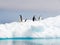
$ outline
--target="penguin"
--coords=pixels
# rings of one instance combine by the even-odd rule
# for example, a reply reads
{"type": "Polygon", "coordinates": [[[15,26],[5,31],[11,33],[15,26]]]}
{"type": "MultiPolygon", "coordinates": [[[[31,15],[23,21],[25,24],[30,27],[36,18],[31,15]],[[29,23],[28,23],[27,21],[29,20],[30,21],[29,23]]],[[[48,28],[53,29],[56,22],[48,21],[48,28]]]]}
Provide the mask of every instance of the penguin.
{"type": "Polygon", "coordinates": [[[43,18],[39,16],[38,19],[39,20],[43,20],[43,18]]]}
{"type": "Polygon", "coordinates": [[[39,15],[38,20],[40,20],[40,16],[39,15]]]}
{"type": "Polygon", "coordinates": [[[20,22],[22,22],[22,15],[19,15],[20,19],[20,22]]]}
{"type": "Polygon", "coordinates": [[[25,19],[25,23],[27,20],[28,19],[25,19]]]}
{"type": "Polygon", "coordinates": [[[34,22],[36,19],[34,15],[32,19],[34,22]]]}

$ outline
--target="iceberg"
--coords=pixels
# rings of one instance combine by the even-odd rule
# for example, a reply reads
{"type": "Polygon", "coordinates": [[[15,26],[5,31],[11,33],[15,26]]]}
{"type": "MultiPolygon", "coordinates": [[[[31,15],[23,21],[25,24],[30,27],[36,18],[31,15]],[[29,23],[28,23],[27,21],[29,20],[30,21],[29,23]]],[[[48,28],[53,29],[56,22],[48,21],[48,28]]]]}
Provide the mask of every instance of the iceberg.
{"type": "Polygon", "coordinates": [[[10,23],[0,24],[0,38],[7,38],[20,37],[27,37],[40,38],[55,38],[60,37],[60,14],[59,16],[46,18],[43,20],[34,21],[34,23],[32,20],[28,20],[25,22],[14,22],[10,23]]]}

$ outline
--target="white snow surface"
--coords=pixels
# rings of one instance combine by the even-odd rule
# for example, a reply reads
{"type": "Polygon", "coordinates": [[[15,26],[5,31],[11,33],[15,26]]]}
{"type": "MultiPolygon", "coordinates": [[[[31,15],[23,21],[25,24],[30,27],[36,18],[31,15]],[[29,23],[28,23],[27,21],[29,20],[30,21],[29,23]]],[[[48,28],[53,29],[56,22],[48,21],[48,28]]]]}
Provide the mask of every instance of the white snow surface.
{"type": "Polygon", "coordinates": [[[55,17],[50,17],[43,20],[35,21],[33,22],[32,20],[28,20],[25,22],[14,22],[10,23],[0,24],[0,38],[7,38],[20,37],[35,37],[39,38],[40,37],[45,37],[43,38],[48,37],[56,38],[54,37],[60,37],[60,15],[55,17]]]}

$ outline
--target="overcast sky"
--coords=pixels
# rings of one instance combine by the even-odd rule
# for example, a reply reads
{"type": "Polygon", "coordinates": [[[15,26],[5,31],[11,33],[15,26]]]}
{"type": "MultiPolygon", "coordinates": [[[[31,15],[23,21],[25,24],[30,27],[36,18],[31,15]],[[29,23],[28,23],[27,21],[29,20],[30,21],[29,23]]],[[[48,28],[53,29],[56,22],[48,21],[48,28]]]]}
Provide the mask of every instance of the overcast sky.
{"type": "Polygon", "coordinates": [[[7,14],[2,14],[2,13],[0,13],[0,18],[4,17],[3,18],[6,18],[8,15],[10,18],[7,18],[10,19],[11,18],[12,21],[13,19],[16,20],[16,17],[17,15],[22,14],[24,17],[28,17],[33,15],[41,15],[42,17],[48,17],[48,16],[56,16],[56,15],[60,15],[60,0],[0,0],[0,12],[1,12],[1,9],[3,9],[3,11],[2,12],[4,13],[4,11],[6,12],[7,9],[7,13],[9,12],[10,15],[7,14]],[[11,18],[11,14],[14,18],[11,18]],[[4,10],[5,8],[6,10],[4,10]],[[13,13],[12,10],[13,10],[13,13]],[[14,13],[14,15],[13,14],[14,13]],[[1,16],[3,16],[1,17],[1,16]],[[8,10],[9,10],[9,11],[8,10]],[[7,15],[7,16],[6,15],[7,15]]]}
{"type": "Polygon", "coordinates": [[[56,10],[60,10],[60,0],[0,0],[0,7],[3,8],[10,8],[15,9],[28,10],[50,10],[55,11],[56,10]]]}

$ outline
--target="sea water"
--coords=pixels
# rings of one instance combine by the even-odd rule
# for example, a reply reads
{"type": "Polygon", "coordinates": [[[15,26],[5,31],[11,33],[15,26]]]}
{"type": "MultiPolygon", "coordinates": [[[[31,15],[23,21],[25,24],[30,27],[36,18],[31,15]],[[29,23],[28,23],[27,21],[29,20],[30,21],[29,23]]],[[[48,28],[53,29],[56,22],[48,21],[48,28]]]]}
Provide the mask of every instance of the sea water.
{"type": "Polygon", "coordinates": [[[0,40],[0,45],[60,45],[60,39],[17,39],[19,40],[14,39],[16,40],[0,40]]]}

